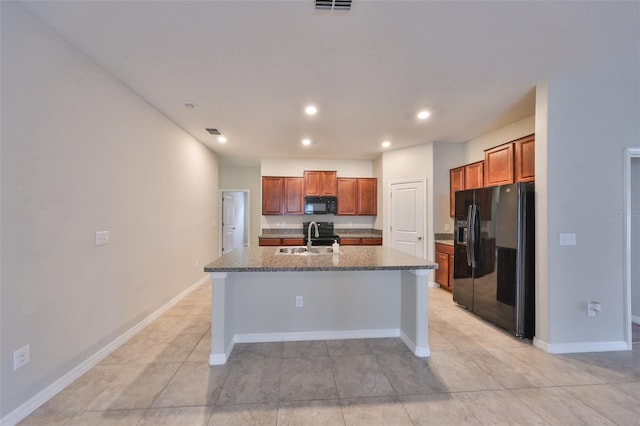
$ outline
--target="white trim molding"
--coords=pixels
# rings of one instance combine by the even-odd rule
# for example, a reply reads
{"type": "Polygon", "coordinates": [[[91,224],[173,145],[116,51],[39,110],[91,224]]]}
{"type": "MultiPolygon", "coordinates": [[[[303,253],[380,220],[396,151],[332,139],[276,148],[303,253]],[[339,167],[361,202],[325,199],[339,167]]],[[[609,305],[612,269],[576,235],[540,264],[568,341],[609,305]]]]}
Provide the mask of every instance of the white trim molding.
{"type": "Polygon", "coordinates": [[[619,351],[629,350],[627,343],[624,341],[589,342],[550,343],[541,340],[534,337],[533,344],[536,347],[552,354],[564,354],[575,353],[596,352],[619,351]]]}
{"type": "Polygon", "coordinates": [[[207,274],[155,311],[98,351],[86,359],[12,411],[0,420],[0,424],[8,426],[15,425],[37,409],[85,373],[138,333],[144,328],[179,302],[190,293],[200,286],[209,281],[209,275],[207,274]]]}
{"type": "Polygon", "coordinates": [[[632,314],[631,301],[631,282],[632,278],[631,273],[631,234],[632,230],[631,221],[631,195],[632,187],[631,176],[632,158],[640,158],[640,148],[629,147],[624,150],[624,162],[623,166],[624,178],[623,186],[624,196],[624,208],[625,214],[624,221],[624,245],[623,296],[624,306],[623,310],[624,334],[627,346],[626,350],[632,350],[632,328],[631,324],[633,320],[632,314]]]}

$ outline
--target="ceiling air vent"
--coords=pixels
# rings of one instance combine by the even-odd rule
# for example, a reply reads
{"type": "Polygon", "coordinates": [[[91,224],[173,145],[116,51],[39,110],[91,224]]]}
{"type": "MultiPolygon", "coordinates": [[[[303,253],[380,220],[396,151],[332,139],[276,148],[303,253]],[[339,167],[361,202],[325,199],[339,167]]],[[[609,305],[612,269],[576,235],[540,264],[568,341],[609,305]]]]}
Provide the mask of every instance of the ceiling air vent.
{"type": "Polygon", "coordinates": [[[315,9],[318,10],[341,11],[350,11],[351,7],[352,0],[315,0],[315,9]]]}
{"type": "Polygon", "coordinates": [[[212,135],[221,135],[220,131],[218,129],[212,128],[205,128],[206,131],[212,135]]]}

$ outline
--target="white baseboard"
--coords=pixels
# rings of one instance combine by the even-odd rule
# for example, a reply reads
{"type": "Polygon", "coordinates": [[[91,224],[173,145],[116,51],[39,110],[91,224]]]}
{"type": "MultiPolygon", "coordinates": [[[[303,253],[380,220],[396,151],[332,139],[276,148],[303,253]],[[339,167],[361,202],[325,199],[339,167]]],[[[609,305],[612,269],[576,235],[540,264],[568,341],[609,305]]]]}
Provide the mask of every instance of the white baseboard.
{"type": "Polygon", "coordinates": [[[209,365],[222,365],[226,363],[236,343],[251,343],[274,342],[299,341],[324,340],[333,340],[352,339],[371,338],[400,337],[400,329],[377,329],[375,330],[356,330],[334,331],[298,332],[268,333],[255,333],[237,334],[233,337],[224,354],[222,353],[211,353],[209,357],[209,365]]]}
{"type": "Polygon", "coordinates": [[[640,324],[640,316],[632,315],[631,318],[633,323],[638,324],[640,324]]]}
{"type": "Polygon", "coordinates": [[[369,338],[400,337],[400,329],[375,329],[373,330],[356,330],[334,331],[295,332],[275,333],[264,333],[236,334],[233,339],[235,343],[277,342],[282,341],[295,341],[326,340],[354,339],[369,338]]]}
{"type": "Polygon", "coordinates": [[[416,346],[411,340],[404,332],[401,332],[400,337],[407,347],[413,352],[415,356],[420,357],[430,357],[430,346],[423,347],[425,346],[416,346]]]}
{"type": "Polygon", "coordinates": [[[195,283],[180,293],[154,312],[85,360],[12,411],[0,420],[0,424],[4,426],[12,426],[22,420],[82,375],[101,361],[148,325],[167,311],[199,286],[209,281],[209,273],[200,279],[195,283]]]}
{"type": "Polygon", "coordinates": [[[433,288],[438,288],[442,287],[438,283],[431,281],[428,282],[428,287],[433,288]]]}
{"type": "Polygon", "coordinates": [[[631,349],[626,342],[622,341],[596,342],[582,342],[560,343],[551,344],[534,337],[533,342],[534,346],[547,352],[553,354],[581,353],[588,352],[597,352],[620,351],[630,350],[631,349]]]}

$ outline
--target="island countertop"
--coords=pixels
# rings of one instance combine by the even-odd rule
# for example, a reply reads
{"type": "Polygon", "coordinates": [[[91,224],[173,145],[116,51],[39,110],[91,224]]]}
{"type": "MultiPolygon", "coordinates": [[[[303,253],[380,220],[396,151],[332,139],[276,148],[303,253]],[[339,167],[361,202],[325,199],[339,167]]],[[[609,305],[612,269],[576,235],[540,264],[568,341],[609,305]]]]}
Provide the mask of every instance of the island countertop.
{"type": "Polygon", "coordinates": [[[254,272],[287,271],[353,271],[376,270],[404,270],[437,269],[438,265],[431,261],[410,255],[398,250],[381,246],[341,246],[339,255],[330,254],[305,256],[295,255],[276,255],[277,247],[254,247],[238,248],[207,264],[204,269],[205,272],[254,272]]]}

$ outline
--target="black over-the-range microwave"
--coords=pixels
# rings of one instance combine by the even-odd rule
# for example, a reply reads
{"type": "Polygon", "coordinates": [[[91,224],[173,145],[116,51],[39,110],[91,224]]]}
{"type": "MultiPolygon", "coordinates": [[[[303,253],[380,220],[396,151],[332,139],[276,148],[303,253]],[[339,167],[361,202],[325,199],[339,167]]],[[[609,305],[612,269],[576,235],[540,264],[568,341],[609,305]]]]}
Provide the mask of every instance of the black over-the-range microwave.
{"type": "Polygon", "coordinates": [[[337,214],[337,197],[331,196],[320,197],[312,196],[304,197],[305,214],[337,214]]]}

